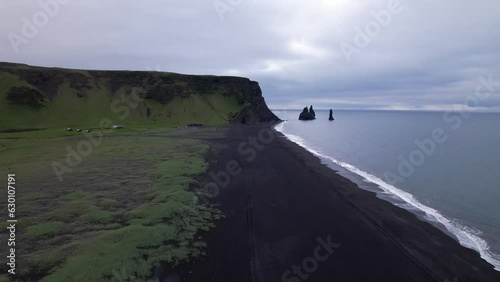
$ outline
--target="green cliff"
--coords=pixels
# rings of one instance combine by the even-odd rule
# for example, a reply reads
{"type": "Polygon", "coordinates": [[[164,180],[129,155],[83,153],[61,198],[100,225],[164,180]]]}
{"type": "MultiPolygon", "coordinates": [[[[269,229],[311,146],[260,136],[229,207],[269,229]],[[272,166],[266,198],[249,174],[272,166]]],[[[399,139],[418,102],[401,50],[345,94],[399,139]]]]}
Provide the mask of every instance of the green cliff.
{"type": "Polygon", "coordinates": [[[187,75],[163,72],[137,71],[96,71],[38,67],[9,63],[0,63],[0,132],[45,128],[100,128],[104,119],[111,120],[112,125],[121,125],[128,127],[163,126],[167,127],[182,126],[190,124],[218,125],[232,123],[253,123],[279,120],[266,106],[259,84],[246,78],[192,75],[187,75]]]}

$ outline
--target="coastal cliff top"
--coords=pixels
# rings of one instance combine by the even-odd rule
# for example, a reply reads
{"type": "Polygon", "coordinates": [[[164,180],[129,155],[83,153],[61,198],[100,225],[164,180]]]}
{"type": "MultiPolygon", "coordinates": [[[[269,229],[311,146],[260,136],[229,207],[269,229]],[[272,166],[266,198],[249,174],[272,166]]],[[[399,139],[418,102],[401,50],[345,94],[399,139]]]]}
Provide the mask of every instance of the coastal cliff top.
{"type": "Polygon", "coordinates": [[[0,130],[31,128],[70,127],[98,127],[101,119],[108,118],[116,124],[142,124],[163,125],[169,127],[191,124],[216,125],[231,123],[245,123],[268,122],[280,120],[266,106],[259,83],[243,77],[204,75],[191,75],[168,72],[146,71],[87,70],[40,67],[4,62],[0,64],[0,130]]]}

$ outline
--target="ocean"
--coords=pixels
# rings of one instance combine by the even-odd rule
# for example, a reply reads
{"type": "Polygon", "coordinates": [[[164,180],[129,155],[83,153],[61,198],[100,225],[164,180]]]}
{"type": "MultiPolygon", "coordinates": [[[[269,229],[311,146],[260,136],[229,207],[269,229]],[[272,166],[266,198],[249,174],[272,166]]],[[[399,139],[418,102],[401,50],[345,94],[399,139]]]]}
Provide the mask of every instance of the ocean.
{"type": "Polygon", "coordinates": [[[316,110],[316,121],[298,121],[300,111],[284,110],[272,110],[278,117],[286,121],[276,126],[287,138],[305,148],[322,159],[324,163],[355,182],[362,188],[376,192],[379,197],[413,212],[418,216],[453,236],[464,246],[478,251],[484,259],[493,264],[500,272],[500,113],[461,113],[386,111],[334,111],[334,121],[328,121],[328,111],[316,110]]]}

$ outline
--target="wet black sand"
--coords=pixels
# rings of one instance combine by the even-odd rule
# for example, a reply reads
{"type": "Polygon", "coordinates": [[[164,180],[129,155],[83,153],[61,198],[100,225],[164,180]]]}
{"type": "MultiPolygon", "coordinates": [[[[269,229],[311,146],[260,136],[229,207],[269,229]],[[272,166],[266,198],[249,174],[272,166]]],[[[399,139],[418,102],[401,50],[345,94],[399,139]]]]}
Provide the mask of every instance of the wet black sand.
{"type": "MultiPolygon", "coordinates": [[[[226,217],[217,223],[217,227],[206,235],[207,245],[207,258],[179,268],[180,281],[229,281],[234,282],[257,281],[438,281],[500,281],[500,273],[496,271],[474,251],[462,247],[458,242],[430,224],[418,219],[411,213],[376,197],[374,193],[359,189],[355,184],[323,165],[319,159],[297,145],[289,141],[280,133],[273,131],[273,140],[268,144],[259,143],[252,160],[247,138],[261,134],[266,137],[270,126],[242,126],[228,129],[224,138],[210,140],[216,151],[209,170],[215,174],[221,171],[227,171],[227,164],[236,159],[242,171],[230,179],[229,184],[210,200],[219,207],[226,217]]],[[[207,174],[208,182],[213,179],[207,174]]]]}

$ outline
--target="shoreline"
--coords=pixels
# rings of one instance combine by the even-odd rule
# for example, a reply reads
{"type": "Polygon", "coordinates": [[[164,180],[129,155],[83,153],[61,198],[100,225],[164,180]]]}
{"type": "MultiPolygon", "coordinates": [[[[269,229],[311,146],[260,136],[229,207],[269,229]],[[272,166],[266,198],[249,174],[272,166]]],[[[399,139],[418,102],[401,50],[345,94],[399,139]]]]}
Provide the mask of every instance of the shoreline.
{"type": "Polygon", "coordinates": [[[340,161],[333,157],[309,147],[301,137],[284,133],[282,128],[278,129],[278,124],[275,129],[284,135],[292,142],[297,144],[317,157],[327,166],[342,176],[353,182],[360,188],[367,191],[375,193],[377,197],[416,215],[418,219],[429,223],[457,241],[463,246],[479,253],[481,257],[494,267],[496,271],[500,271],[500,262],[497,257],[499,256],[490,250],[490,243],[476,233],[470,232],[471,228],[447,217],[440,211],[435,208],[428,206],[417,199],[411,194],[400,188],[387,183],[383,180],[367,171],[364,171],[350,164],[340,161]]]}
{"type": "Polygon", "coordinates": [[[342,281],[454,281],[499,281],[500,274],[475,251],[467,248],[428,222],[418,219],[416,215],[377,197],[375,193],[364,190],[323,163],[320,158],[286,138],[282,133],[273,129],[275,139],[260,151],[252,162],[246,162],[237,147],[249,136],[258,136],[259,131],[268,126],[234,126],[226,130],[226,137],[211,142],[217,149],[216,162],[210,163],[210,171],[217,172],[224,169],[225,164],[234,159],[241,165],[242,173],[232,178],[229,184],[212,201],[227,217],[217,223],[217,228],[207,234],[207,257],[202,261],[178,268],[184,281],[231,281],[302,281],[307,274],[307,281],[337,280],[342,281]],[[320,241],[329,238],[339,246],[326,261],[310,264],[308,260],[320,241]],[[298,273],[293,267],[299,265],[307,268],[298,273]]]}
{"type": "Polygon", "coordinates": [[[361,189],[375,193],[377,197],[414,214],[420,220],[429,223],[457,241],[464,247],[470,249],[479,253],[481,257],[494,267],[496,271],[500,271],[499,261],[496,259],[497,255],[489,252],[489,246],[487,241],[475,234],[468,231],[469,227],[463,225],[448,218],[439,211],[422,203],[411,194],[397,187],[387,183],[385,181],[370,173],[362,170],[352,165],[338,160],[333,157],[309,147],[301,137],[293,135],[288,135],[281,130],[276,128],[282,123],[275,125],[274,129],[281,133],[290,141],[298,145],[320,159],[324,164],[337,173],[353,182],[361,189]]]}

